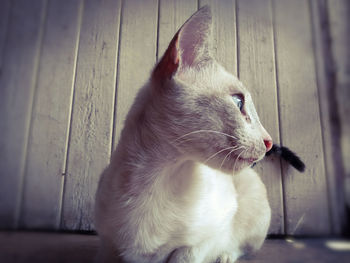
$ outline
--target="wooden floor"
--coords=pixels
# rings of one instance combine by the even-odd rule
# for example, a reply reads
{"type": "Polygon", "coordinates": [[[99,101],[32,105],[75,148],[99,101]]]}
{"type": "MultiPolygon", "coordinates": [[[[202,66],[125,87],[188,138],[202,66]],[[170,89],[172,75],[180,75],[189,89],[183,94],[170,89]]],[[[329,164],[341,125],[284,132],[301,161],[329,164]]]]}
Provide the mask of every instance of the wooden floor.
{"type": "MultiPolygon", "coordinates": [[[[0,263],[81,263],[92,262],[98,250],[98,238],[94,235],[64,234],[44,233],[20,233],[0,232],[0,263]]],[[[261,250],[256,254],[244,259],[240,259],[238,263],[301,263],[305,262],[310,263],[343,263],[350,262],[350,240],[330,239],[269,239],[264,244],[261,250]]]]}
{"type": "Polygon", "coordinates": [[[238,76],[251,92],[262,123],[272,136],[274,141],[289,147],[305,161],[307,168],[303,175],[275,158],[266,159],[256,167],[267,187],[272,211],[271,234],[306,235],[320,235],[339,234],[344,221],[344,200],[342,194],[342,175],[339,163],[339,134],[334,133],[331,123],[334,104],[329,101],[332,94],[327,73],[329,62],[327,40],[333,28],[327,19],[327,14],[339,19],[348,15],[340,5],[326,4],[336,2],[342,4],[343,0],[298,1],[282,0],[99,0],[0,0],[0,229],[93,230],[93,206],[99,176],[108,163],[111,153],[118,141],[125,116],[138,90],[148,78],[153,66],[162,55],[173,35],[183,22],[203,5],[210,4],[213,15],[213,29],[214,55],[227,70],[238,76]]]}

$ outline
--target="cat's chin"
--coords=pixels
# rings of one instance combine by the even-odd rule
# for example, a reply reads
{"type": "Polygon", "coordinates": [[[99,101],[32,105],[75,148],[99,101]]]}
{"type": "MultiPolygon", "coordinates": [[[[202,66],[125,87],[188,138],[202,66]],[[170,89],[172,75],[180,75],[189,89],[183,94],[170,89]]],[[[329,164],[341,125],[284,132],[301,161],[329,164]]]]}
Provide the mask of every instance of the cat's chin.
{"type": "Polygon", "coordinates": [[[232,170],[236,172],[238,172],[247,167],[249,167],[254,164],[254,163],[258,161],[258,158],[250,157],[238,157],[233,165],[232,170]]]}
{"type": "Polygon", "coordinates": [[[230,174],[238,172],[245,168],[252,166],[255,162],[259,161],[259,158],[253,157],[247,157],[231,156],[233,157],[229,159],[231,160],[226,160],[226,162],[224,164],[221,162],[210,165],[211,166],[214,168],[230,174]]]}
{"type": "Polygon", "coordinates": [[[238,157],[238,161],[250,164],[252,164],[258,161],[258,158],[251,157],[249,158],[238,157]]]}

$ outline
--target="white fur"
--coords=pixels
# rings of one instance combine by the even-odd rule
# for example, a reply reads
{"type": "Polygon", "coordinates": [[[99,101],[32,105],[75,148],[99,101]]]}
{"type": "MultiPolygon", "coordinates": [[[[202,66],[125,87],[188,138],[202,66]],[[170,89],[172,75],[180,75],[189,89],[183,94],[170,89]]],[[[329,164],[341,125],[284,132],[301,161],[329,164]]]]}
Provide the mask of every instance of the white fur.
{"type": "MultiPolygon", "coordinates": [[[[251,246],[259,248],[266,234],[270,218],[269,209],[263,185],[254,171],[248,167],[234,177],[222,172],[192,161],[186,161],[173,164],[165,168],[158,176],[156,182],[144,190],[140,196],[130,197],[122,203],[112,199],[101,201],[119,212],[101,211],[101,207],[96,208],[98,215],[103,217],[97,219],[98,229],[102,239],[106,237],[117,248],[121,249],[119,252],[127,262],[165,262],[171,252],[182,247],[193,249],[188,253],[192,256],[189,262],[213,262],[220,257],[230,257],[233,261],[243,253],[242,246],[247,239],[254,238],[251,246]],[[244,196],[244,202],[252,207],[243,207],[258,224],[250,224],[246,221],[241,222],[236,230],[234,221],[239,200],[235,189],[234,178],[241,192],[237,193],[244,196]],[[123,221],[123,225],[119,225],[119,221],[123,221]],[[253,235],[246,234],[251,231],[253,235]]],[[[104,177],[100,186],[106,195],[114,182],[104,181],[104,177]]],[[[116,181],[119,174],[114,174],[116,181]]],[[[117,196],[122,193],[114,192],[117,196]]]]}

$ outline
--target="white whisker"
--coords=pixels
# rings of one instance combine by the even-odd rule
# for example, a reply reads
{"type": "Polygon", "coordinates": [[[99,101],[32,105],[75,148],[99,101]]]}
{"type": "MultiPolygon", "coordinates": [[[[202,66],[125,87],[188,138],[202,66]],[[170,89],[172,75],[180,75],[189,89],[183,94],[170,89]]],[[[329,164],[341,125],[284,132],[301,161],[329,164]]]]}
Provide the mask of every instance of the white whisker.
{"type": "Polygon", "coordinates": [[[218,134],[223,135],[229,137],[233,139],[238,139],[235,136],[227,134],[228,133],[225,133],[213,130],[195,130],[197,131],[193,131],[189,133],[183,135],[176,139],[174,142],[181,139],[185,137],[193,134],[205,132],[218,134]]]}
{"type": "Polygon", "coordinates": [[[235,151],[239,149],[244,148],[244,146],[239,146],[241,147],[236,147],[227,154],[223,160],[220,166],[219,170],[221,170],[222,167],[228,156],[229,156],[235,151]]]}
{"type": "Polygon", "coordinates": [[[235,150],[236,149],[232,150],[226,155],[221,163],[220,168],[219,166],[219,170],[221,170],[223,165],[227,158],[227,157],[231,155],[231,152],[232,154],[235,150]]]}
{"type": "Polygon", "coordinates": [[[226,150],[229,150],[235,147],[233,146],[229,147],[228,147],[217,152],[205,160],[204,163],[205,164],[211,159],[213,158],[217,155],[226,150]]]}
{"type": "Polygon", "coordinates": [[[238,161],[240,156],[245,152],[248,150],[246,149],[242,151],[241,150],[241,154],[240,152],[235,160],[233,168],[233,171],[235,171],[235,167],[237,162],[238,161]]]}

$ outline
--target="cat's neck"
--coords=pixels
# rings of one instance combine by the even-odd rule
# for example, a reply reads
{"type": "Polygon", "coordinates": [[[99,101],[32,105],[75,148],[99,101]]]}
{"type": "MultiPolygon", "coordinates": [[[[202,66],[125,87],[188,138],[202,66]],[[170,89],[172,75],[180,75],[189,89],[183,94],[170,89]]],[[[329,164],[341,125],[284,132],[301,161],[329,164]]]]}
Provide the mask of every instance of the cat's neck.
{"type": "MultiPolygon", "coordinates": [[[[181,156],[174,147],[167,148],[164,144],[159,143],[157,148],[146,148],[132,149],[132,145],[135,145],[135,141],[125,141],[125,143],[119,145],[114,157],[118,162],[113,161],[112,163],[117,164],[115,168],[123,177],[123,188],[126,193],[140,192],[154,192],[158,190],[171,195],[185,190],[185,186],[189,184],[193,178],[191,176],[193,168],[198,164],[196,161],[188,157],[181,156]]],[[[136,139],[136,141],[140,142],[141,138],[136,139]]],[[[148,140],[147,144],[153,143],[148,140]]]]}
{"type": "Polygon", "coordinates": [[[145,87],[139,94],[133,107],[130,111],[126,119],[125,125],[123,130],[116,150],[113,154],[111,163],[112,169],[120,173],[124,174],[125,180],[130,187],[134,187],[139,186],[143,188],[147,185],[154,183],[158,176],[162,176],[163,172],[186,161],[173,144],[168,140],[163,139],[158,133],[162,132],[156,124],[154,124],[154,119],[159,118],[155,110],[155,104],[151,95],[145,87]]]}

